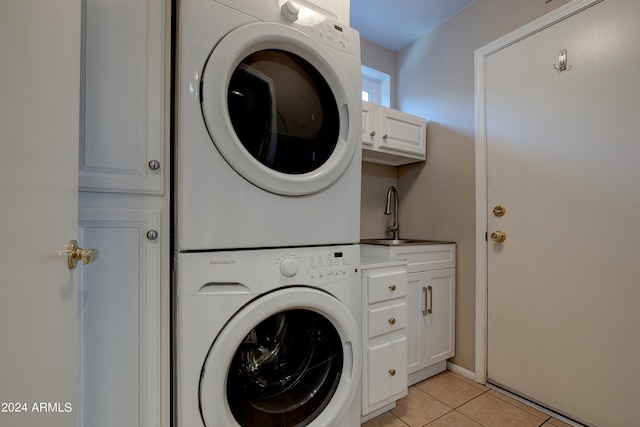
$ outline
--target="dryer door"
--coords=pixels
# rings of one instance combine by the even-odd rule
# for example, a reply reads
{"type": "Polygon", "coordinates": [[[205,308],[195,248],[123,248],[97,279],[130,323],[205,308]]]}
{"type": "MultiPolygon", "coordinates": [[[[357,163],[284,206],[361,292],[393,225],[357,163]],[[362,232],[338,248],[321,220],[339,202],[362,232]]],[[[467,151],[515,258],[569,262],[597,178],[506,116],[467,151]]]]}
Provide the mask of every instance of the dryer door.
{"type": "Polygon", "coordinates": [[[278,290],[258,298],[239,311],[227,324],[213,342],[203,367],[200,385],[200,408],[205,426],[233,425],[247,427],[295,426],[320,426],[335,425],[343,418],[352,404],[359,385],[362,355],[358,325],[350,312],[333,296],[316,288],[292,287],[278,290]]]}
{"type": "Polygon", "coordinates": [[[277,194],[295,196],[310,194],[323,190],[336,181],[348,166],[359,144],[359,127],[360,107],[358,100],[359,88],[352,88],[340,66],[326,48],[301,31],[278,23],[258,22],[241,27],[231,32],[216,45],[206,63],[202,76],[201,100],[204,119],[212,141],[225,159],[241,176],[260,188],[277,194]]]}

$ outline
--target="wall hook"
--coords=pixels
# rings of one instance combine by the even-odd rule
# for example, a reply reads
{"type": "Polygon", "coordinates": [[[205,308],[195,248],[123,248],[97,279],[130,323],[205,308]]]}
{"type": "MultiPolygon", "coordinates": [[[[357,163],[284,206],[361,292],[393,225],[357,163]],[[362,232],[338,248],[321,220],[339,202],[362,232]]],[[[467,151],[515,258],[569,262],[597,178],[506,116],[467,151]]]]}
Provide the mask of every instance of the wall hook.
{"type": "Polygon", "coordinates": [[[570,70],[572,66],[567,66],[567,49],[563,49],[559,51],[559,59],[558,61],[559,63],[557,67],[554,63],[553,68],[559,73],[570,70]]]}

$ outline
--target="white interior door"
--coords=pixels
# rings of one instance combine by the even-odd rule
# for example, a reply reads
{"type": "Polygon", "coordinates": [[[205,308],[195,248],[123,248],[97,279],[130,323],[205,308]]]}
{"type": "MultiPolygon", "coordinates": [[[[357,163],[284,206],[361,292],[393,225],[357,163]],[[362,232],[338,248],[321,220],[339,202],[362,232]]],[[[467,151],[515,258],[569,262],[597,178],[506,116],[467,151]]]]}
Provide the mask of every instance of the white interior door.
{"type": "Polygon", "coordinates": [[[74,271],[67,267],[67,244],[77,236],[77,192],[81,5],[79,0],[0,1],[0,140],[0,220],[0,342],[2,347],[0,361],[0,426],[72,426],[76,424],[76,335],[77,296],[74,271]]]}
{"type": "Polygon", "coordinates": [[[487,374],[490,381],[592,425],[621,426],[640,425],[639,399],[640,362],[640,269],[640,51],[640,3],[636,0],[604,0],[498,51],[486,56],[486,104],[487,232],[504,231],[507,240],[499,244],[489,239],[487,250],[488,323],[487,336],[487,374]],[[559,50],[567,50],[568,70],[558,73],[551,64],[559,65],[559,50]],[[491,213],[497,204],[506,208],[503,217],[491,213]]]}

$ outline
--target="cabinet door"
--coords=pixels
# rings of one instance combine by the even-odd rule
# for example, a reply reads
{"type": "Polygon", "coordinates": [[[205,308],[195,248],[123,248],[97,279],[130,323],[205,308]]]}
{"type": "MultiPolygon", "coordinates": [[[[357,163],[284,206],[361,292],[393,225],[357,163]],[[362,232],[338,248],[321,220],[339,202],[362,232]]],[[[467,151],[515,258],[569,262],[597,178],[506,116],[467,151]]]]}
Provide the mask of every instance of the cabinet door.
{"type": "Polygon", "coordinates": [[[376,145],[378,124],[378,106],[368,102],[362,101],[362,142],[363,148],[373,149],[376,145]]]}
{"type": "Polygon", "coordinates": [[[407,298],[407,310],[408,314],[407,327],[408,374],[421,370],[425,366],[425,350],[426,346],[425,341],[425,326],[426,320],[424,315],[422,314],[424,305],[423,288],[426,288],[427,276],[425,272],[413,273],[408,275],[407,298]]]}
{"type": "Polygon", "coordinates": [[[81,270],[79,293],[79,409],[78,426],[158,427],[160,423],[160,238],[150,239],[146,235],[153,236],[152,230],[160,230],[160,212],[149,209],[79,208],[80,247],[99,247],[99,262],[92,264],[94,268],[81,270]]]}
{"type": "Polygon", "coordinates": [[[396,340],[385,343],[368,349],[368,376],[369,380],[368,393],[368,402],[370,406],[376,404],[393,397],[393,401],[400,394],[406,394],[407,386],[407,370],[406,366],[407,346],[407,338],[403,337],[396,340]]]}
{"type": "Polygon", "coordinates": [[[455,356],[455,269],[451,269],[435,270],[426,272],[426,290],[422,289],[425,294],[426,313],[425,317],[426,321],[426,348],[425,367],[455,356]]]}
{"type": "Polygon", "coordinates": [[[158,194],[163,192],[162,172],[165,168],[163,156],[164,124],[164,0],[138,0],[115,2],[111,0],[85,0],[84,19],[83,90],[83,111],[81,135],[79,184],[80,190],[158,194]]]}
{"type": "Polygon", "coordinates": [[[390,151],[405,155],[422,159],[426,159],[426,121],[420,117],[414,116],[398,111],[386,108],[380,108],[379,121],[380,138],[379,147],[380,151],[390,151]]]}

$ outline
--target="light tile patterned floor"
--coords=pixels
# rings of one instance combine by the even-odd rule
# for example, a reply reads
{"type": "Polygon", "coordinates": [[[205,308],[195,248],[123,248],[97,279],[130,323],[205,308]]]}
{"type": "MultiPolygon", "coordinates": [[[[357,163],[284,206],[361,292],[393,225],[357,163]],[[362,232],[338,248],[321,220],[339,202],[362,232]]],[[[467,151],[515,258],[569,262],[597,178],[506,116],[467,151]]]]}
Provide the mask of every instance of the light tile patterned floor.
{"type": "Polygon", "coordinates": [[[445,372],[408,388],[408,396],[398,401],[394,409],[362,424],[362,427],[519,427],[571,427],[563,422],[503,394],[451,372],[445,372]]]}

